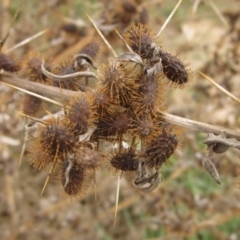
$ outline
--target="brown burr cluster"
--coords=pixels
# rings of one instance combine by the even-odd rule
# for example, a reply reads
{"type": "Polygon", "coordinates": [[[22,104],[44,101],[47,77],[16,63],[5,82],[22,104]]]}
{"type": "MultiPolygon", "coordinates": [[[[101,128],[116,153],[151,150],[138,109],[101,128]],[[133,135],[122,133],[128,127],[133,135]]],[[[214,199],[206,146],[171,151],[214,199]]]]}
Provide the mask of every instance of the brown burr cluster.
{"type": "MultiPolygon", "coordinates": [[[[100,44],[95,40],[86,44],[71,58],[55,67],[53,63],[43,61],[43,57],[37,54],[30,54],[23,60],[21,72],[23,76],[32,81],[69,90],[76,93],[63,102],[63,110],[54,114],[49,113],[37,122],[28,123],[27,134],[32,137],[29,148],[29,156],[31,165],[40,170],[50,168],[49,175],[54,171],[61,179],[63,189],[66,194],[72,196],[83,196],[93,180],[95,172],[106,166],[113,174],[121,174],[127,172],[133,173],[133,185],[139,189],[146,192],[151,191],[156,188],[161,180],[160,172],[163,165],[174,153],[179,146],[180,139],[179,132],[176,127],[166,123],[161,112],[167,110],[164,100],[167,89],[173,85],[181,87],[189,81],[189,71],[179,58],[165,51],[158,43],[152,30],[145,25],[139,24],[133,24],[124,30],[123,38],[132,50],[121,54],[117,57],[108,58],[108,63],[104,63],[97,67],[94,62],[99,54],[100,44]],[[86,84],[90,78],[95,78],[96,88],[91,88],[86,84]],[[96,76],[92,71],[97,68],[96,76]],[[171,84],[167,84],[166,79],[171,84]]],[[[29,116],[35,115],[41,104],[41,100],[27,95],[24,102],[23,112],[29,116]]],[[[9,71],[15,68],[9,66],[10,62],[5,56],[0,55],[0,63],[9,71]]],[[[136,12],[130,2],[124,2],[120,9],[129,12],[136,12]]]]}

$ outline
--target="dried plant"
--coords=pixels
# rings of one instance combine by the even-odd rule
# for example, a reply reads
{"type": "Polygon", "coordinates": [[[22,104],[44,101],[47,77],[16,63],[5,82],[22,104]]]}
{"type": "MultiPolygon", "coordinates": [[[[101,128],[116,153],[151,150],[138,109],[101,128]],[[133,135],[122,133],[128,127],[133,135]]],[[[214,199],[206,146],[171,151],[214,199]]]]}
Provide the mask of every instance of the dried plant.
{"type": "MultiPolygon", "coordinates": [[[[91,71],[91,67],[95,67],[93,60],[99,48],[99,43],[91,42],[82,48],[73,59],[61,65],[55,75],[50,73],[53,63],[47,64],[36,54],[26,55],[22,65],[22,75],[30,80],[44,84],[48,82],[53,86],[61,88],[59,95],[60,100],[62,94],[69,99],[63,101],[64,114],[56,115],[45,120],[40,120],[41,124],[37,122],[30,149],[31,164],[42,171],[51,162],[53,169],[57,163],[61,165],[64,191],[70,195],[80,195],[76,192],[81,192],[81,184],[76,189],[74,181],[83,181],[79,175],[88,173],[89,169],[99,170],[98,166],[99,156],[102,155],[109,160],[110,168],[114,173],[131,171],[137,173],[134,183],[140,190],[147,191],[153,190],[160,181],[158,176],[162,166],[171,156],[179,145],[180,139],[174,130],[174,126],[168,118],[165,112],[167,108],[164,103],[165,93],[167,89],[165,78],[171,82],[170,86],[182,86],[189,82],[190,76],[190,71],[177,56],[173,56],[158,45],[156,34],[145,25],[138,24],[129,26],[123,35],[124,42],[131,48],[132,53],[124,53],[117,57],[108,59],[108,63],[98,67],[98,71],[96,76],[91,71]],[[98,82],[96,89],[89,89],[84,93],[66,94],[61,91],[67,89],[76,92],[81,88],[73,87],[73,83],[77,86],[82,77],[95,77],[98,82]],[[117,146],[110,155],[104,149],[105,142],[117,146]],[[80,139],[85,133],[89,135],[86,141],[80,139]],[[85,144],[94,146],[92,150],[83,146],[85,144]],[[150,187],[146,188],[139,187],[149,182],[150,187]],[[88,129],[92,128],[96,129],[88,134],[88,129]],[[90,155],[85,160],[86,154],[90,155]]],[[[236,139],[222,143],[223,136],[221,134],[218,139],[206,141],[212,151],[219,153],[226,151],[228,147],[239,143],[236,139]]],[[[25,115],[30,116],[36,112],[41,101],[36,97],[27,95],[23,111],[25,115]]],[[[215,179],[219,182],[212,163],[208,154],[203,161],[203,165],[215,179]]],[[[9,74],[3,73],[1,77],[2,81],[8,82],[9,74]]],[[[20,87],[27,88],[20,83],[20,87]]],[[[4,67],[5,72],[10,70],[4,67]]],[[[176,121],[177,126],[182,124],[176,121]]]]}
{"type": "MultiPolygon", "coordinates": [[[[230,147],[240,149],[240,133],[235,131],[175,116],[167,113],[168,107],[165,102],[168,90],[172,87],[179,87],[184,91],[192,77],[189,65],[182,62],[179,56],[171,54],[159,44],[159,36],[161,31],[157,34],[149,27],[138,22],[146,22],[145,9],[136,1],[116,1],[117,5],[116,11],[112,13],[108,10],[103,23],[94,25],[98,30],[104,32],[104,24],[117,24],[126,27],[121,37],[129,51],[117,55],[108,42],[107,46],[115,56],[104,58],[101,52],[103,46],[94,38],[80,47],[71,58],[67,57],[60,62],[43,58],[39,53],[26,54],[19,67],[7,54],[0,53],[0,82],[10,85],[26,92],[22,113],[28,120],[25,126],[25,131],[28,141],[28,157],[31,165],[38,170],[48,170],[48,176],[43,188],[44,190],[50,177],[54,171],[60,180],[63,192],[68,196],[80,198],[86,195],[88,189],[95,180],[94,175],[96,171],[101,171],[104,167],[119,178],[126,173],[135,188],[145,193],[152,191],[157,188],[162,181],[161,170],[168,160],[183,144],[183,138],[181,134],[184,128],[206,133],[210,135],[204,142],[208,148],[206,155],[202,160],[202,165],[219,185],[220,177],[212,161],[212,156],[226,152],[230,147]],[[45,116],[36,115],[46,98],[61,107],[61,111],[52,112],[52,109],[44,109],[45,116]],[[103,63],[99,64],[99,54],[103,63]],[[94,88],[89,83],[90,81],[94,82],[94,88]],[[135,21],[136,15],[141,21],[135,21]]],[[[70,25],[65,25],[64,30],[69,32],[76,31],[70,25]]],[[[115,29],[110,27],[109,31],[115,29]]]]}

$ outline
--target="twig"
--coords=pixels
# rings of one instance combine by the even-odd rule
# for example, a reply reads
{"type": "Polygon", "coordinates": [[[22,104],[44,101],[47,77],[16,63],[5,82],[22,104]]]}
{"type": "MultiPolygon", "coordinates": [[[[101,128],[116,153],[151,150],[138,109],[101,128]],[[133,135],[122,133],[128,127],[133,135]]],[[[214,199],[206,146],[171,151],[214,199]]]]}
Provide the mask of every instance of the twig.
{"type": "Polygon", "coordinates": [[[195,0],[193,4],[192,13],[192,15],[195,15],[201,1],[202,0],[195,0]]]}
{"type": "Polygon", "coordinates": [[[164,0],[149,0],[142,2],[140,5],[140,6],[149,7],[149,6],[157,3],[160,3],[164,0]]]}
{"type": "Polygon", "coordinates": [[[46,101],[57,105],[62,107],[64,106],[60,103],[48,98],[35,93],[24,89],[22,88],[17,87],[13,85],[3,82],[2,83],[10,87],[23,92],[33,96],[41,99],[46,101]]]}
{"type": "MultiPolygon", "coordinates": [[[[209,135],[207,139],[203,142],[209,146],[219,144],[217,145],[221,145],[222,149],[223,152],[226,149],[230,147],[236,148],[240,150],[240,142],[238,141],[234,138],[227,138],[225,132],[223,132],[219,135],[215,135],[211,133],[209,133],[209,135]]],[[[221,150],[220,148],[219,151],[221,150]]]]}
{"type": "MultiPolygon", "coordinates": [[[[209,124],[188,119],[163,112],[160,112],[166,121],[172,124],[180,126],[189,129],[200,132],[208,133],[221,134],[221,132],[225,131],[227,137],[231,137],[240,140],[240,132],[222,127],[209,124]]],[[[59,88],[45,85],[43,84],[32,82],[22,79],[11,74],[0,74],[0,81],[9,83],[28,90],[34,92],[41,94],[41,95],[50,97],[55,98],[62,99],[62,95],[59,88]]],[[[64,94],[64,98],[67,99],[73,95],[76,94],[76,91],[66,90],[62,89],[62,93],[64,94]]],[[[80,93],[83,94],[85,93],[80,93]]]]}
{"type": "Polygon", "coordinates": [[[179,6],[181,4],[182,0],[179,0],[179,1],[176,6],[175,6],[173,10],[166,20],[156,36],[156,38],[158,38],[166,26],[169,22],[179,6]]]}
{"type": "Polygon", "coordinates": [[[118,207],[119,198],[120,186],[121,174],[118,174],[117,186],[116,191],[116,201],[115,206],[114,221],[114,225],[115,227],[117,217],[118,207]]]}
{"type": "Polygon", "coordinates": [[[114,29],[117,34],[119,37],[123,42],[130,52],[134,52],[132,49],[121,35],[117,30],[118,29],[114,29]]]}
{"type": "Polygon", "coordinates": [[[188,119],[170,114],[163,112],[161,112],[161,113],[166,121],[172,124],[176,125],[189,129],[200,132],[208,133],[221,134],[221,132],[225,131],[227,136],[228,137],[237,138],[235,139],[240,140],[240,132],[239,132],[225,128],[209,124],[188,119]]]}
{"type": "MultiPolygon", "coordinates": [[[[29,137],[28,134],[25,133],[24,142],[23,142],[21,151],[20,156],[18,163],[18,167],[20,167],[23,159],[24,154],[26,149],[28,138],[29,137]]],[[[25,125],[27,121],[26,122],[27,118],[25,116],[24,121],[24,125],[25,125]]]]}
{"type": "Polygon", "coordinates": [[[17,44],[10,48],[11,49],[6,50],[6,53],[8,53],[28,43],[35,39],[44,34],[49,30],[47,29],[45,30],[44,30],[40,32],[39,32],[36,34],[26,39],[25,39],[21,42],[17,44]]]}
{"type": "Polygon", "coordinates": [[[229,27],[229,25],[227,21],[226,20],[223,15],[215,4],[212,0],[209,0],[209,4],[210,4],[214,11],[222,22],[226,27],[229,27]]]}
{"type": "Polygon", "coordinates": [[[225,89],[219,85],[213,80],[209,77],[203,73],[199,71],[200,74],[204,77],[210,82],[223,92],[235,101],[239,103],[240,103],[240,99],[239,99],[233,95],[225,89]]]}
{"type": "Polygon", "coordinates": [[[54,98],[56,98],[60,100],[62,100],[62,97],[67,98],[71,97],[71,95],[76,94],[76,92],[64,89],[62,89],[62,95],[59,88],[35,82],[30,81],[26,79],[23,79],[15,75],[6,73],[2,73],[4,74],[0,74],[0,84],[1,82],[5,83],[4,82],[15,86],[32,92],[35,93],[41,94],[43,96],[54,98]]]}
{"type": "Polygon", "coordinates": [[[112,47],[100,31],[94,22],[88,14],[86,14],[89,19],[92,23],[97,32],[100,36],[108,48],[112,53],[116,58],[117,56],[117,55],[113,48],[112,47]]]}
{"type": "MultiPolygon", "coordinates": [[[[10,25],[6,33],[4,31],[5,30],[4,27],[5,26],[4,23],[8,21],[5,19],[3,18],[6,17],[7,16],[1,16],[4,17],[0,20],[2,20],[1,22],[3,23],[3,33],[5,33],[6,34],[3,40],[0,41],[0,50],[1,50],[7,39],[10,33],[10,31],[17,17],[18,16],[22,5],[20,5],[18,9],[16,11],[14,15],[10,25]]],[[[3,4],[4,8],[2,9],[8,9],[9,2],[8,1],[4,1],[3,4]]],[[[6,15],[7,15],[7,12],[3,13],[6,15]]]]}

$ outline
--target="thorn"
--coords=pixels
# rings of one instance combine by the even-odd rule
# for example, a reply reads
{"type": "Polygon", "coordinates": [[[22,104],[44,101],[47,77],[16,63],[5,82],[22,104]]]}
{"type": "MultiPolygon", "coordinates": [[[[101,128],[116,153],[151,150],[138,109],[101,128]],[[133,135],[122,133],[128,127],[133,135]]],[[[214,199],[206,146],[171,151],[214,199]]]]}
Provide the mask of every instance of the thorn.
{"type": "Polygon", "coordinates": [[[215,4],[212,0],[209,0],[209,2],[214,11],[222,22],[226,27],[229,27],[229,25],[227,21],[226,20],[223,15],[215,4]]]}
{"type": "MultiPolygon", "coordinates": [[[[28,140],[28,133],[27,135],[25,131],[24,143],[23,141],[23,143],[20,156],[18,164],[19,169],[22,163],[23,156],[26,148],[26,144],[28,140]]],[[[26,122],[26,116],[24,120],[24,126],[26,122]]]]}
{"type": "Polygon", "coordinates": [[[166,26],[169,22],[179,6],[181,4],[182,0],[179,0],[175,7],[174,8],[171,13],[166,20],[156,36],[155,39],[160,36],[160,35],[165,28],[166,26]]]}
{"type": "Polygon", "coordinates": [[[50,178],[50,176],[57,162],[58,149],[57,149],[53,162],[53,164],[50,170],[49,171],[48,175],[46,179],[40,195],[41,197],[47,185],[50,178]]]}
{"type": "Polygon", "coordinates": [[[97,32],[100,36],[108,48],[113,54],[116,58],[117,56],[117,55],[113,48],[112,47],[107,40],[103,35],[94,22],[88,14],[86,14],[89,19],[93,25],[97,32]]]}
{"type": "Polygon", "coordinates": [[[22,4],[21,4],[16,11],[11,22],[8,32],[7,31],[6,35],[2,41],[0,41],[0,50],[1,50],[7,39],[10,33],[10,31],[16,19],[19,14],[20,10],[22,6],[22,4]]]}
{"type": "Polygon", "coordinates": [[[193,5],[192,12],[193,17],[196,13],[199,6],[201,0],[195,0],[193,5]]]}
{"type": "Polygon", "coordinates": [[[35,39],[44,34],[49,30],[47,29],[45,30],[44,30],[26,39],[25,39],[19,43],[15,45],[11,48],[7,50],[6,49],[6,53],[8,53],[28,43],[35,39]]]}
{"type": "Polygon", "coordinates": [[[121,173],[119,173],[118,176],[117,184],[116,199],[115,209],[114,220],[114,225],[115,227],[117,215],[118,209],[119,196],[120,186],[120,181],[121,173]]]}
{"type": "Polygon", "coordinates": [[[204,77],[211,83],[216,86],[216,87],[227,95],[235,101],[239,103],[240,105],[240,99],[239,99],[235,96],[233,95],[225,89],[219,85],[212,79],[200,71],[198,72],[204,77]]]}
{"type": "Polygon", "coordinates": [[[39,98],[43,100],[54,104],[59,106],[63,107],[63,104],[60,103],[51,99],[40,95],[24,89],[22,88],[17,87],[13,85],[6,83],[2,81],[0,81],[2,83],[10,87],[18,90],[28,94],[39,98]]]}
{"type": "Polygon", "coordinates": [[[97,200],[97,190],[96,177],[95,171],[93,173],[94,185],[94,189],[95,203],[97,200]]]}
{"type": "Polygon", "coordinates": [[[117,33],[119,37],[124,43],[130,52],[134,52],[130,46],[128,44],[117,30],[118,29],[114,29],[116,33],[117,33]]]}
{"type": "Polygon", "coordinates": [[[18,111],[14,111],[17,113],[23,116],[33,120],[37,122],[43,123],[45,122],[37,118],[30,116],[18,111]]]}

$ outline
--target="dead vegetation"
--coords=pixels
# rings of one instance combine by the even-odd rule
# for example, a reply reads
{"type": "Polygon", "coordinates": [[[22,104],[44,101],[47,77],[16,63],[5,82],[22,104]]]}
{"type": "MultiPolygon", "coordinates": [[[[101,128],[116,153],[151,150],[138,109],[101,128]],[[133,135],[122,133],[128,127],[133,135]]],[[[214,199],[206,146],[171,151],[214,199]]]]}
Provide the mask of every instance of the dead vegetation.
{"type": "MultiPolygon", "coordinates": [[[[21,7],[6,42],[2,46],[0,57],[0,66],[6,71],[1,73],[0,80],[50,98],[56,102],[50,103],[16,90],[1,83],[0,114],[1,131],[0,140],[0,159],[1,175],[0,214],[1,230],[0,235],[2,239],[161,239],[238,239],[240,235],[239,228],[240,220],[239,191],[237,183],[239,172],[239,103],[234,101],[206,80],[199,71],[209,76],[234,96],[239,97],[239,17],[237,0],[227,4],[223,1],[183,1],[157,41],[153,39],[175,6],[176,1],[95,1],[84,3],[69,0],[65,1],[49,1],[45,3],[33,1],[21,7]],[[169,80],[160,81],[167,91],[164,97],[165,105],[161,106],[163,89],[158,90],[158,84],[150,76],[159,77],[159,56],[162,60],[163,73],[169,80]],[[174,64],[179,69],[188,68],[181,82],[168,64],[176,57],[184,60],[184,64],[174,64]],[[117,220],[113,227],[116,197],[117,177],[113,175],[123,171],[129,172],[121,178],[117,220]],[[96,32],[85,13],[91,17],[114,49],[109,50],[96,32]],[[40,195],[47,173],[35,169],[50,169],[52,176],[44,194],[40,195]],[[132,133],[131,148],[126,150],[122,142],[127,131],[132,133]],[[17,48],[11,47],[41,31],[41,36],[17,48]],[[114,30],[115,27],[136,54],[120,54],[129,51],[114,30]],[[26,119],[18,112],[23,112],[29,116],[29,135],[25,135],[24,126],[26,119]],[[148,28],[141,29],[140,37],[137,28],[125,28],[134,23],[147,24],[148,28]],[[37,119],[41,126],[39,132],[31,133],[32,122],[37,119]],[[20,169],[18,166],[24,140],[27,146],[20,169]],[[146,147],[144,155],[135,142],[136,135],[141,141],[141,145],[146,147]],[[186,128],[181,133],[171,125],[164,126],[165,122],[186,128]],[[59,105],[64,108],[56,120],[50,119],[59,109],[59,105]],[[84,168],[78,166],[74,156],[80,156],[81,164],[88,163],[84,168]],[[106,140],[119,144],[113,151],[106,140]],[[185,121],[181,124],[181,119],[171,114],[200,122],[185,121]],[[94,144],[102,144],[100,155],[96,150],[94,144]],[[146,45],[135,45],[139,37],[146,45]],[[184,89],[176,88],[176,82],[184,84],[184,89]],[[69,199],[65,193],[82,197],[69,199]],[[82,97],[73,95],[76,91],[82,91],[82,97]],[[167,146],[161,145],[162,139],[167,139],[167,146]],[[126,75],[130,76],[127,83],[122,81],[126,75]],[[95,76],[99,80],[103,89],[99,88],[95,76]],[[43,115],[47,115],[49,119],[40,119],[43,115]],[[83,172],[87,181],[82,182],[83,172]],[[76,71],[79,79],[74,81],[75,75],[76,71]],[[130,73],[141,76],[136,79],[130,73]],[[115,76],[119,77],[116,82],[112,81],[115,76]],[[176,151],[178,140],[181,146],[176,151]],[[132,164],[124,159],[134,160],[132,164]],[[187,83],[186,76],[192,79],[187,83]],[[158,144],[164,149],[159,151],[158,144]],[[175,155],[168,159],[175,150],[175,155]],[[201,122],[212,125],[201,125],[201,122]],[[64,122],[60,119],[64,115],[64,122]],[[224,127],[225,131],[217,126],[224,127]]],[[[3,1],[1,7],[2,16],[1,37],[6,36],[15,12],[19,7],[17,1],[3,1]]]]}

